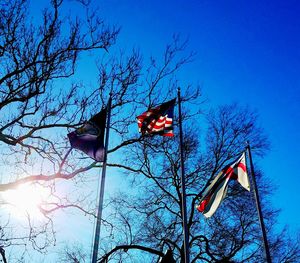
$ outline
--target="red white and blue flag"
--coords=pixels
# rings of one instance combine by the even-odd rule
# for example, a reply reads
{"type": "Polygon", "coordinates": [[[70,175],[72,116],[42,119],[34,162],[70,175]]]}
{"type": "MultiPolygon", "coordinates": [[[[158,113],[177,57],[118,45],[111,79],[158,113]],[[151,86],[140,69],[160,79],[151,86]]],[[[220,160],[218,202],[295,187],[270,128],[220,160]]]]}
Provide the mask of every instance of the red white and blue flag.
{"type": "Polygon", "coordinates": [[[155,108],[150,109],[137,117],[139,130],[142,134],[158,134],[164,136],[174,136],[173,129],[173,120],[174,108],[176,100],[177,99],[174,99],[167,102],[166,102],[155,108]]]}
{"type": "Polygon", "coordinates": [[[246,167],[245,158],[245,153],[243,153],[239,159],[231,164],[225,167],[214,179],[207,187],[204,192],[200,200],[200,204],[196,207],[199,212],[202,212],[205,217],[211,217],[215,212],[219,206],[221,202],[225,197],[227,190],[229,181],[234,180],[238,181],[246,190],[250,191],[250,185],[246,167]]]}
{"type": "Polygon", "coordinates": [[[68,137],[72,148],[75,148],[80,150],[95,160],[100,162],[104,160],[104,136],[106,121],[106,117],[107,111],[105,107],[98,113],[92,117],[89,121],[79,128],[72,132],[68,134],[68,137]]]}

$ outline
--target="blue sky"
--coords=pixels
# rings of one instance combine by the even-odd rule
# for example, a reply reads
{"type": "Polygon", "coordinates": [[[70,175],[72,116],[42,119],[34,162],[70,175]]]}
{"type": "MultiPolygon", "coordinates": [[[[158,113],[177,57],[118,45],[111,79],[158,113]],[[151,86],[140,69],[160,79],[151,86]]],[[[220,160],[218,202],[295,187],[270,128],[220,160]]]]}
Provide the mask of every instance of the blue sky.
{"type": "MultiPolygon", "coordinates": [[[[263,160],[256,159],[267,176],[278,186],[278,190],[272,194],[272,201],[275,208],[283,209],[279,219],[281,225],[288,224],[292,231],[300,229],[300,213],[298,209],[300,201],[299,190],[298,162],[300,134],[300,73],[300,3],[295,0],[280,1],[272,0],[259,1],[219,0],[212,1],[206,0],[104,0],[100,1],[92,0],[97,5],[108,23],[121,26],[121,32],[114,50],[120,48],[130,51],[134,48],[139,49],[144,58],[144,66],[151,55],[159,58],[165,47],[171,40],[174,33],[189,39],[188,50],[197,52],[194,62],[187,65],[177,75],[183,89],[189,83],[202,86],[203,98],[212,106],[236,102],[242,105],[248,105],[259,113],[259,122],[269,137],[271,144],[271,149],[263,160]]],[[[92,243],[93,236],[90,221],[74,211],[74,217],[58,214],[55,222],[58,233],[58,246],[67,240],[81,243],[92,243]],[[82,229],[83,233],[73,229],[82,229]]],[[[85,86],[93,85],[97,78],[97,70],[81,64],[78,69],[85,69],[78,78],[83,80],[85,86]]],[[[107,177],[106,190],[117,188],[116,176],[107,177]]],[[[38,11],[41,1],[31,0],[35,7],[32,11],[38,11]]],[[[90,57],[82,62],[95,58],[90,57]]],[[[77,9],[71,11],[76,12],[81,11],[77,9]]],[[[64,186],[68,190],[68,186],[64,186]]]]}
{"type": "Polygon", "coordinates": [[[117,46],[128,50],[138,47],[146,60],[150,55],[159,56],[174,33],[179,33],[183,38],[189,37],[189,50],[196,51],[197,55],[194,62],[186,66],[179,76],[183,86],[188,83],[201,84],[204,98],[212,105],[237,102],[243,105],[248,105],[259,113],[259,124],[264,128],[271,141],[271,150],[263,160],[258,160],[265,174],[278,186],[278,190],[272,194],[272,201],[275,208],[283,209],[279,219],[281,224],[289,224],[292,230],[299,230],[300,213],[297,208],[300,201],[298,190],[299,177],[297,170],[300,135],[299,131],[300,109],[300,33],[300,3],[296,1],[240,1],[236,0],[222,1],[195,0],[183,1],[161,1],[105,0],[99,3],[100,9],[108,22],[116,24],[122,27],[117,46]]]}

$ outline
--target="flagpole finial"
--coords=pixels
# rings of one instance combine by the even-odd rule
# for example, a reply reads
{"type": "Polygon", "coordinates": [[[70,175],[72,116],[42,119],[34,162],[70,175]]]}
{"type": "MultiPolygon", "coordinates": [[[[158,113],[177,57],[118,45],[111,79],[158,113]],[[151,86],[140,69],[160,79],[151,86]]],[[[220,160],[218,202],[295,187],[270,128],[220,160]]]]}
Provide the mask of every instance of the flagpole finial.
{"type": "Polygon", "coordinates": [[[179,86],[177,89],[178,100],[178,104],[181,100],[181,90],[179,86]]]}
{"type": "Polygon", "coordinates": [[[250,143],[249,140],[246,140],[245,145],[246,143],[246,147],[244,148],[248,149],[250,147],[250,143]]]}

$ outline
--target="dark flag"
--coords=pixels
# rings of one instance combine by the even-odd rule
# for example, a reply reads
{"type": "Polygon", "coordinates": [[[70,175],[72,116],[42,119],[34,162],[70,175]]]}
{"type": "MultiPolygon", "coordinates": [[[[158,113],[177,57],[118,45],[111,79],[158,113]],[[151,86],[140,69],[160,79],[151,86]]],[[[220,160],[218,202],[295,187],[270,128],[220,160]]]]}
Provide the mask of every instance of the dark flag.
{"type": "Polygon", "coordinates": [[[160,263],[176,263],[176,262],[173,257],[172,252],[171,250],[167,250],[166,254],[163,256],[159,262],[160,263]]]}
{"type": "Polygon", "coordinates": [[[92,117],[89,121],[79,128],[72,132],[68,134],[68,137],[72,148],[78,149],[82,151],[92,158],[97,161],[104,161],[104,136],[107,110],[104,108],[98,113],[92,117]]]}
{"type": "Polygon", "coordinates": [[[137,117],[139,130],[142,134],[158,134],[164,136],[174,136],[173,129],[173,116],[176,99],[174,99],[167,102],[166,102],[155,108],[150,109],[137,117]]]}

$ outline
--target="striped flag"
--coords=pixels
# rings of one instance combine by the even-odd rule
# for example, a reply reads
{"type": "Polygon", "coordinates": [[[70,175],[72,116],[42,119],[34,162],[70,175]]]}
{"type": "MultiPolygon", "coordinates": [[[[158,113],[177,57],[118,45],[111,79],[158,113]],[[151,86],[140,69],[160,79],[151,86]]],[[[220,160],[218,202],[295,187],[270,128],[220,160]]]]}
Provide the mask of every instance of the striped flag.
{"type": "Polygon", "coordinates": [[[212,216],[222,201],[225,197],[227,191],[229,180],[237,180],[246,190],[250,191],[250,186],[249,179],[247,173],[245,159],[245,153],[243,153],[239,159],[231,164],[225,167],[214,179],[208,186],[205,190],[200,200],[200,204],[197,206],[197,210],[202,213],[207,218],[212,216]]]}
{"type": "Polygon", "coordinates": [[[164,136],[174,136],[173,129],[173,116],[176,99],[174,99],[167,102],[166,102],[155,108],[150,109],[137,117],[139,130],[142,134],[158,134],[164,136]]]}

